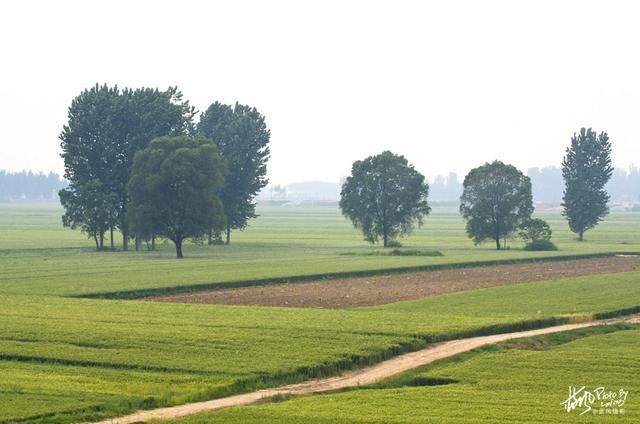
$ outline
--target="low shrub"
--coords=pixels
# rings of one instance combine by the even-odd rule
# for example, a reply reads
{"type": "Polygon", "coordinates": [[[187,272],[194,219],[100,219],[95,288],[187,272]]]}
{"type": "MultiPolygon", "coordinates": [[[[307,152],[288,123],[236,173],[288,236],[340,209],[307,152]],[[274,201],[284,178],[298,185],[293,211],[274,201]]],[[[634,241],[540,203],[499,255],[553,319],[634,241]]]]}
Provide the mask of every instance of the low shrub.
{"type": "Polygon", "coordinates": [[[435,250],[406,249],[405,249],[374,249],[376,250],[366,251],[361,253],[357,252],[343,252],[339,254],[345,256],[415,256],[436,257],[443,256],[442,252],[435,250]]]}
{"type": "Polygon", "coordinates": [[[537,241],[531,242],[525,245],[524,250],[531,251],[551,251],[558,250],[555,244],[549,240],[539,240],[537,241]]]}
{"type": "Polygon", "coordinates": [[[404,250],[398,249],[393,249],[391,255],[396,256],[432,256],[430,257],[437,256],[443,256],[442,252],[435,250],[428,250],[408,249],[404,250]]]}

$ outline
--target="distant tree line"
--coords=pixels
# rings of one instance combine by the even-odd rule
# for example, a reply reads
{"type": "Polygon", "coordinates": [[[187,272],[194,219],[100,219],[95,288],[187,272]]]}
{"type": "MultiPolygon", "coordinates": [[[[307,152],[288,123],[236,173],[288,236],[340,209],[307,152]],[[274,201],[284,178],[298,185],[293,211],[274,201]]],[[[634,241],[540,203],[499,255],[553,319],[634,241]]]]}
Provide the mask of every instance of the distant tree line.
{"type": "Polygon", "coordinates": [[[201,239],[207,235],[211,244],[224,232],[229,244],[231,229],[243,229],[250,218],[255,217],[255,194],[267,184],[266,175],[270,134],[263,117],[255,108],[238,104],[232,106],[214,102],[195,123],[196,111],[174,86],[164,91],[150,88],[129,89],[104,84],[85,90],[72,101],[60,138],[68,186],[59,192],[60,200],[65,209],[62,219],[65,226],[81,229],[94,240],[98,249],[105,248],[105,235],[109,234],[109,247],[114,250],[114,230],[122,233],[122,250],[128,250],[130,240],[135,240],[136,250],[142,241],[149,241],[154,247],[156,235],[166,237],[175,242],[178,257],[182,257],[181,242],[186,237],[201,239]],[[205,198],[201,197],[207,188],[212,190],[205,198]],[[208,204],[208,210],[198,210],[208,204]],[[170,198],[161,193],[172,193],[170,198]]]}
{"type": "MultiPolygon", "coordinates": [[[[430,189],[423,175],[416,171],[404,157],[386,151],[353,164],[351,174],[342,186],[340,205],[342,212],[364,236],[365,240],[375,244],[381,238],[385,247],[398,243],[395,239],[409,233],[417,226],[421,226],[430,209],[427,202],[430,189]]],[[[532,219],[534,209],[531,178],[513,166],[497,160],[472,169],[466,176],[463,182],[459,210],[466,223],[466,232],[476,245],[492,239],[498,251],[506,246],[506,240],[518,234],[525,242],[528,250],[551,250],[556,248],[550,240],[552,232],[547,223],[540,219],[532,219]]],[[[564,181],[562,195],[563,214],[567,219],[570,230],[577,234],[579,242],[583,240],[585,232],[595,227],[609,212],[608,203],[610,198],[605,188],[614,172],[611,163],[611,144],[606,132],[597,133],[591,129],[582,128],[579,132],[574,134],[563,161],[561,174],[564,181]]],[[[455,187],[456,178],[454,174],[449,178],[451,187],[455,187]]],[[[438,185],[445,186],[443,180],[439,180],[438,185]]]]}
{"type": "MultiPolygon", "coordinates": [[[[334,199],[339,200],[341,187],[344,182],[337,183],[310,181],[296,182],[284,186],[280,185],[269,186],[260,193],[263,200],[316,200],[330,201],[334,199]]],[[[527,176],[531,179],[533,200],[537,203],[544,203],[559,205],[562,201],[564,186],[564,181],[561,167],[549,166],[541,168],[535,167],[527,169],[527,176]]],[[[633,165],[629,169],[615,168],[610,181],[606,186],[606,190],[609,194],[612,202],[640,203],[640,168],[633,165]]],[[[437,175],[429,184],[430,188],[429,199],[433,202],[458,202],[463,190],[462,182],[458,181],[458,176],[455,172],[451,172],[447,175],[437,175]]]]}
{"type": "MultiPolygon", "coordinates": [[[[564,180],[561,167],[550,166],[542,168],[530,168],[526,174],[531,178],[533,189],[533,197],[536,202],[542,202],[554,204],[560,204],[562,201],[564,186],[564,180]]],[[[633,203],[640,202],[640,169],[632,164],[628,170],[619,168],[615,168],[611,177],[605,188],[610,197],[612,202],[628,202],[633,203]]]]}
{"type": "Polygon", "coordinates": [[[11,172],[0,170],[0,201],[14,201],[21,200],[44,201],[58,200],[58,191],[67,185],[66,181],[57,174],[51,172],[47,174],[41,173],[35,173],[31,171],[11,172]]]}
{"type": "Polygon", "coordinates": [[[437,175],[430,185],[430,196],[433,201],[457,201],[461,196],[463,188],[462,183],[458,181],[458,175],[454,172],[450,172],[447,176],[437,175]]]}

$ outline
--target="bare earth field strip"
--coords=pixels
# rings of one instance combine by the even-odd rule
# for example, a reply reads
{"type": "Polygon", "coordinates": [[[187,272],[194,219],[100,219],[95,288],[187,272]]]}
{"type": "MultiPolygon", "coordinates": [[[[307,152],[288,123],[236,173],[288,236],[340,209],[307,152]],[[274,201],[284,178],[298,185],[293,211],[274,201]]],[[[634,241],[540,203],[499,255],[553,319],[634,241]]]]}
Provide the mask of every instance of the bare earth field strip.
{"type": "Polygon", "coordinates": [[[639,323],[640,317],[631,317],[624,319],[598,320],[574,324],[569,324],[538,329],[453,340],[436,344],[421,350],[397,356],[369,367],[349,372],[339,376],[307,381],[302,383],[257,391],[213,400],[137,412],[130,415],[102,421],[98,424],[127,424],[157,420],[171,419],[219,409],[251,405],[278,395],[297,395],[328,392],[350,387],[372,384],[406,371],[486,345],[513,339],[540,335],[572,330],[600,325],[606,325],[620,322],[639,323]]]}
{"type": "Polygon", "coordinates": [[[152,297],[145,300],[186,303],[269,306],[335,308],[345,308],[378,305],[401,301],[411,300],[451,293],[498,286],[561,278],[632,271],[640,269],[640,256],[617,256],[603,258],[540,262],[442,270],[434,271],[315,281],[303,283],[296,283],[216,290],[152,297]]]}

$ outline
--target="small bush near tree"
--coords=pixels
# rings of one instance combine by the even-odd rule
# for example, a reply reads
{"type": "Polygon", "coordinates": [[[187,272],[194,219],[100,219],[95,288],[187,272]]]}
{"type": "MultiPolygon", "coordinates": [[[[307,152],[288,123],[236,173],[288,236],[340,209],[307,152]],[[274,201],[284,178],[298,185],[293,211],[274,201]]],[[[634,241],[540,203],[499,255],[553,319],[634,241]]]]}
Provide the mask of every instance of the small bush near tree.
{"type": "Polygon", "coordinates": [[[525,250],[536,251],[553,250],[557,250],[557,247],[551,242],[552,230],[546,221],[542,219],[537,218],[525,221],[520,228],[519,234],[525,244],[525,250]]]}

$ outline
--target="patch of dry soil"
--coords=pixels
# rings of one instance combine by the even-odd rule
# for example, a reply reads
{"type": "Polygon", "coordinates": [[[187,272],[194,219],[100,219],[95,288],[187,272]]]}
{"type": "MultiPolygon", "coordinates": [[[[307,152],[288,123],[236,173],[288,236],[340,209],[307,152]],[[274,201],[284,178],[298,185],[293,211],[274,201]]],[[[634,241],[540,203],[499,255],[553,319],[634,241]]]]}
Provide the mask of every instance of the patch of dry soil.
{"type": "Polygon", "coordinates": [[[640,256],[617,256],[604,258],[538,262],[530,263],[451,269],[427,272],[419,272],[339,279],[216,290],[146,298],[152,301],[215,304],[302,307],[335,308],[345,308],[385,304],[483,288],[560,278],[631,271],[640,269],[640,256]]]}

